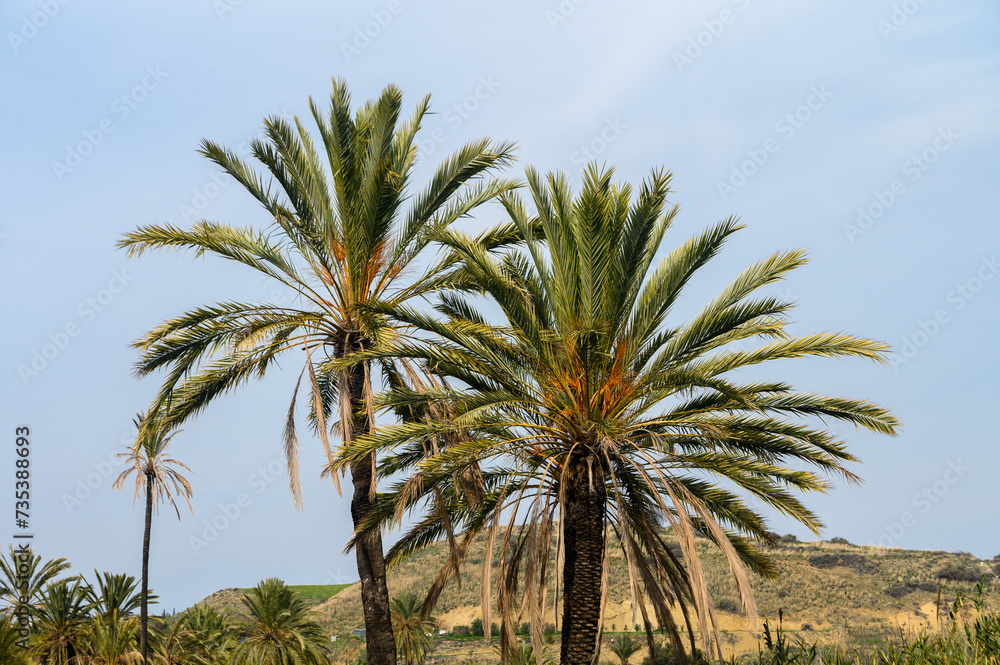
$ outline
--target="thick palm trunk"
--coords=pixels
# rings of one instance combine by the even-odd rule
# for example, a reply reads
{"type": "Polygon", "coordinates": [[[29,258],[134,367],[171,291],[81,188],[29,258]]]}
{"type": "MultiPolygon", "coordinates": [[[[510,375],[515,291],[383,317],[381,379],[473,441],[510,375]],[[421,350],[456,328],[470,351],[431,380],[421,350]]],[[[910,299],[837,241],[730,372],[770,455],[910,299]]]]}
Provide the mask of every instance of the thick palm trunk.
{"type": "Polygon", "coordinates": [[[607,495],[600,463],[595,460],[589,468],[585,459],[573,459],[564,477],[566,484],[566,501],[563,514],[564,526],[565,558],[563,576],[564,595],[562,624],[561,665],[596,665],[600,654],[599,631],[603,563],[605,554],[605,519],[607,495]]]}
{"type": "Polygon", "coordinates": [[[142,576],[140,622],[140,651],[143,665],[148,665],[148,566],[150,543],[153,500],[153,483],[155,479],[154,474],[146,472],[146,493],[145,522],[142,555],[142,576]]]}
{"type": "MultiPolygon", "coordinates": [[[[393,635],[382,540],[380,531],[376,531],[358,540],[355,548],[359,575],[362,586],[361,592],[366,629],[367,659],[369,665],[396,665],[396,649],[393,635]]],[[[356,529],[376,505],[370,496],[373,481],[373,459],[351,465],[352,483],[354,488],[351,506],[353,523],[356,529]]],[[[355,417],[353,425],[353,436],[357,437],[369,431],[368,418],[356,416],[366,412],[364,367],[358,366],[347,372],[348,385],[340,388],[347,388],[355,417]]]]}

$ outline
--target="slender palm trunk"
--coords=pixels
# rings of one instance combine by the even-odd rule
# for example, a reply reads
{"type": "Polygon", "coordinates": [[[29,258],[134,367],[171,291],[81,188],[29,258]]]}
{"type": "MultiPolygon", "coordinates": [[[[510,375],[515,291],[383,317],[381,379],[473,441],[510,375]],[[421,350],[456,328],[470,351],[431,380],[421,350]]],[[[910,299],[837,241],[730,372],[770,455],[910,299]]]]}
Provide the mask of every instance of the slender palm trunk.
{"type": "MultiPolygon", "coordinates": [[[[361,592],[366,629],[367,657],[369,665],[396,665],[396,652],[393,634],[381,532],[377,530],[365,538],[359,539],[355,548],[359,575],[362,586],[361,592]]],[[[377,504],[370,496],[373,480],[374,459],[351,465],[352,483],[354,488],[351,506],[353,523],[356,529],[377,504]]],[[[359,436],[370,431],[366,413],[364,368],[359,365],[347,372],[348,385],[340,387],[347,390],[354,411],[353,435],[359,436]]]]}
{"type": "Polygon", "coordinates": [[[605,522],[607,495],[601,465],[596,459],[590,466],[585,459],[571,459],[564,477],[566,497],[563,516],[564,526],[565,558],[563,576],[564,599],[563,604],[561,658],[561,665],[596,665],[600,652],[599,635],[602,577],[605,549],[605,522]]]}
{"type": "Polygon", "coordinates": [[[140,622],[140,651],[143,665],[148,665],[148,564],[150,544],[153,497],[153,484],[156,476],[151,472],[146,472],[146,493],[145,522],[142,555],[142,576],[140,622]]]}

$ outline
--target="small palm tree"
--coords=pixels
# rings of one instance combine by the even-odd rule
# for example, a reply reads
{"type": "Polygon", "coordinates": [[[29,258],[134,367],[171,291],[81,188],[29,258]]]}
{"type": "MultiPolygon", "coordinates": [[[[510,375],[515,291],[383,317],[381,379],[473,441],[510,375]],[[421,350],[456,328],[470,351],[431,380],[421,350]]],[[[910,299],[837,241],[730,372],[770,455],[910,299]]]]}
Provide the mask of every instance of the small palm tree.
{"type": "Polygon", "coordinates": [[[175,495],[183,498],[191,511],[190,499],[192,491],[189,483],[177,468],[191,471],[186,465],[167,456],[167,448],[172,437],[153,420],[148,423],[145,414],[139,414],[134,421],[140,436],[128,452],[118,455],[126,460],[127,466],[117,479],[113,487],[120,490],[130,475],[135,474],[135,491],[133,502],[140,496],[145,495],[145,518],[142,548],[142,565],[140,623],[140,649],[143,665],[148,665],[148,567],[152,516],[162,502],[169,502],[180,520],[180,513],[175,501],[175,495]]]}
{"type": "Polygon", "coordinates": [[[518,643],[515,647],[509,650],[504,658],[504,650],[498,646],[494,650],[500,655],[504,665],[554,665],[555,662],[548,650],[547,644],[541,648],[541,659],[536,659],[533,644],[518,643]]]}
{"type": "MultiPolygon", "coordinates": [[[[137,583],[133,576],[125,574],[114,574],[107,572],[99,572],[95,570],[96,588],[84,580],[88,600],[98,618],[111,617],[129,617],[142,603],[141,593],[136,590],[137,583]]],[[[156,596],[149,597],[155,600],[156,596]]]]}
{"type": "Polygon", "coordinates": [[[628,633],[614,639],[609,648],[612,653],[619,659],[621,665],[629,665],[630,658],[642,649],[641,642],[628,633]]]}
{"type": "Polygon", "coordinates": [[[198,604],[188,609],[173,622],[168,632],[161,641],[159,656],[165,665],[212,665],[230,663],[231,653],[237,642],[237,635],[235,627],[227,617],[213,607],[203,604],[198,604]]]}
{"type": "Polygon", "coordinates": [[[36,555],[31,549],[20,550],[11,545],[9,549],[10,555],[9,559],[0,552],[0,599],[12,607],[26,602],[31,608],[36,605],[45,591],[46,585],[53,581],[62,572],[70,568],[70,563],[64,558],[53,559],[43,563],[40,555],[36,555]],[[19,574],[19,569],[25,572],[19,574]]]}
{"type": "Polygon", "coordinates": [[[249,615],[239,627],[239,642],[232,652],[232,665],[329,665],[322,648],[325,643],[325,633],[319,624],[310,618],[309,609],[305,602],[279,579],[271,578],[259,583],[250,593],[244,594],[242,601],[249,615]]]}
{"type": "Polygon", "coordinates": [[[136,665],[142,662],[142,656],[137,647],[138,622],[134,615],[120,615],[116,612],[95,616],[90,624],[88,633],[85,640],[86,648],[85,654],[79,658],[85,665],[136,665]]]}
{"type": "Polygon", "coordinates": [[[22,639],[16,619],[6,608],[0,611],[0,663],[7,665],[30,665],[31,661],[26,651],[20,643],[22,639]]]}
{"type": "Polygon", "coordinates": [[[88,631],[92,602],[88,597],[88,590],[86,586],[82,586],[78,578],[62,580],[47,586],[38,608],[34,627],[35,637],[33,651],[47,665],[76,665],[79,654],[83,651],[84,641],[88,631]]]}
{"type": "Polygon", "coordinates": [[[422,603],[414,593],[406,592],[394,598],[391,605],[394,635],[396,646],[397,658],[402,658],[404,665],[422,665],[432,646],[432,638],[437,628],[435,619],[422,617],[422,603]]]}

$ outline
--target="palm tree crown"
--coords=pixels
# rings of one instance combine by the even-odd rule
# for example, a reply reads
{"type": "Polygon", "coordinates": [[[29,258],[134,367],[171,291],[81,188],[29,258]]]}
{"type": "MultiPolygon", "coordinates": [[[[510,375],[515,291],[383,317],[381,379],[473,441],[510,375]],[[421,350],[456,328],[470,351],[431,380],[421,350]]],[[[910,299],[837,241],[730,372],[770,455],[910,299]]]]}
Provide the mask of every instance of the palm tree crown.
{"type": "Polygon", "coordinates": [[[393,599],[392,604],[393,624],[396,642],[397,656],[402,659],[404,665],[422,665],[431,648],[432,643],[431,639],[434,635],[437,628],[436,623],[432,618],[422,618],[421,613],[421,603],[413,592],[406,592],[393,599]]]}
{"type": "MultiPolygon", "coordinates": [[[[422,99],[410,120],[401,120],[402,92],[392,85],[353,113],[346,83],[335,79],[328,115],[310,100],[309,108],[321,138],[317,144],[297,118],[293,124],[276,117],[266,119],[266,139],[251,142],[252,156],[267,174],[263,176],[233,152],[207,140],[202,143],[202,154],[222,168],[261,204],[274,223],[265,230],[201,221],[188,231],[171,226],[146,226],[126,235],[119,244],[132,256],[167,247],[214,254],[245,265],[290,289],[295,306],[236,302],[225,302],[196,309],[157,327],[136,344],[143,354],[137,368],[139,375],[169,368],[158,402],[166,407],[162,424],[170,429],[209,404],[215,397],[265,373],[284,353],[303,350],[311,395],[311,415],[332,466],[335,460],[327,438],[327,421],[333,413],[343,441],[365,433],[373,423],[370,363],[338,362],[391,341],[396,331],[393,323],[370,306],[379,301],[401,303],[448,281],[448,258],[431,266],[422,279],[410,279],[419,272],[418,261],[435,233],[512,186],[509,182],[483,178],[510,162],[513,146],[481,140],[467,144],[437,168],[423,192],[409,192],[417,151],[415,136],[429,108],[429,98],[422,99]]],[[[380,533],[354,544],[362,585],[371,665],[393,665],[395,661],[380,533]]],[[[375,505],[374,458],[350,466],[353,485],[352,516],[358,525],[375,505]]],[[[288,414],[284,438],[291,492],[297,508],[301,507],[295,415],[296,388],[288,414]]],[[[516,235],[509,225],[484,241],[499,244],[516,235]]],[[[380,367],[387,376],[392,374],[391,362],[380,367]]]]}
{"type": "Polygon", "coordinates": [[[319,625],[309,617],[308,605],[280,580],[271,578],[261,582],[249,593],[244,594],[242,601],[249,615],[240,630],[241,640],[232,653],[232,664],[237,665],[326,665],[328,661],[322,651],[325,633],[319,625]]]}
{"type": "MultiPolygon", "coordinates": [[[[396,390],[379,401],[389,409],[445,403],[456,417],[388,425],[352,447],[347,456],[358,459],[383,449],[398,451],[382,468],[386,475],[416,465],[387,497],[377,519],[390,520],[419,503],[433,487],[454,497],[454,521],[471,533],[487,530],[489,552],[497,535],[502,538],[498,578],[505,650],[513,649],[514,594],[522,582],[536,650],[540,649],[551,538],[558,542],[555,555],[562,593],[562,663],[593,663],[598,658],[606,587],[605,538],[618,542],[628,564],[633,601],[652,640],[644,595],[654,609],[656,622],[681,643],[669,607],[679,600],[694,605],[706,641],[716,623],[693,541],[697,533],[713,540],[727,556],[749,616],[755,614],[744,565],[766,575],[772,568],[745,537],[767,539],[764,518],[729,487],[748,493],[815,530],[821,523],[789,490],[824,491],[823,472],[855,479],[844,465],[854,459],[842,442],[807,417],[838,419],[891,435],[897,422],[886,410],[864,401],[802,393],[779,381],[749,381],[737,371],[772,360],[805,357],[859,357],[882,362],[886,345],[836,332],[792,337],[785,329],[790,302],[752,295],[806,262],[803,251],[779,252],[745,269],[705,308],[684,324],[668,321],[684,287],[740,227],[733,218],[718,223],[655,262],[661,242],[678,209],[667,204],[671,174],[656,170],[637,192],[612,182],[613,171],[588,168],[580,195],[574,197],[563,175],[526,174],[536,213],[530,216],[517,194],[504,196],[505,208],[527,239],[527,252],[508,251],[500,256],[461,234],[444,232],[442,239],[463,259],[472,290],[493,300],[503,313],[502,325],[491,325],[467,298],[451,293],[438,306],[444,322],[407,307],[395,307],[390,314],[434,336],[430,343],[400,342],[391,355],[418,359],[463,387],[433,391],[396,390]],[[476,505],[461,501],[460,472],[478,463],[490,464],[483,472],[484,500],[476,505]],[[681,544],[684,566],[664,543],[662,527],[672,528],[681,544]],[[457,442],[426,459],[427,440],[457,442]],[[816,472],[789,469],[791,461],[811,465],[816,472]],[[543,229],[544,242],[532,237],[535,223],[543,229]],[[500,515],[513,516],[505,530],[500,527],[500,515]],[[735,348],[757,342],[752,351],[735,348]]],[[[441,525],[425,519],[399,545],[404,553],[442,535],[441,525]]],[[[483,582],[488,582],[490,556],[485,556],[483,582]]]]}

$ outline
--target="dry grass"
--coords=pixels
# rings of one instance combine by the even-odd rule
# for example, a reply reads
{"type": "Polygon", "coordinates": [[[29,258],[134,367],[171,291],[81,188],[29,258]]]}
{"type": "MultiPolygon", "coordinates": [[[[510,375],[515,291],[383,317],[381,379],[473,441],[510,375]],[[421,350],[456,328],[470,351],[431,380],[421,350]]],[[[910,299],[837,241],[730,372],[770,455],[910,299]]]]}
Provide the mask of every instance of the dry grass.
{"type": "MultiPolygon", "coordinates": [[[[779,608],[784,613],[784,627],[793,634],[801,630],[808,641],[822,645],[860,646],[937,627],[937,572],[948,566],[971,566],[991,573],[993,565],[971,559],[968,555],[815,542],[811,543],[783,543],[769,551],[780,577],[773,581],[750,578],[761,615],[775,622],[779,608]]],[[[727,609],[740,605],[737,591],[721,553],[705,539],[697,543],[708,585],[718,611],[724,646],[729,653],[757,652],[759,632],[750,632],[746,618],[727,609]]],[[[442,630],[469,624],[480,615],[480,580],[485,541],[473,543],[460,585],[451,582],[442,593],[435,614],[442,630]]],[[[389,585],[391,596],[407,590],[424,595],[447,557],[446,544],[440,543],[420,553],[390,573],[389,585]]],[[[605,632],[633,630],[632,608],[629,600],[627,572],[620,551],[610,551],[609,601],[605,617],[605,632]]],[[[317,619],[333,633],[345,636],[363,624],[358,583],[316,606],[317,619]]],[[[435,662],[495,661],[492,649],[478,640],[442,641],[435,653],[435,662]]],[[[940,580],[943,618],[958,591],[971,594],[973,583],[940,580]]],[[[229,610],[234,594],[238,609],[238,590],[222,590],[208,600],[229,610]]],[[[987,594],[988,610],[1000,609],[995,578],[987,594]]],[[[553,623],[551,607],[544,620],[553,623]]]]}

